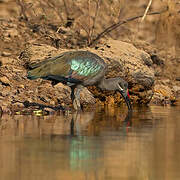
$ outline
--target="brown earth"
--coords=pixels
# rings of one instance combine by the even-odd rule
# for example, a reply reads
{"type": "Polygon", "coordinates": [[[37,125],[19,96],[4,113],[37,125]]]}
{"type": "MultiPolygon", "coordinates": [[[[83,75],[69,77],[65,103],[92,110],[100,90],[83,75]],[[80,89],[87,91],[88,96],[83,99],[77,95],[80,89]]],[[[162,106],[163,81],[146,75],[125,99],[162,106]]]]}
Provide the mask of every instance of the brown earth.
{"type": "MultiPolygon", "coordinates": [[[[133,48],[130,50],[134,52],[132,57],[137,55],[133,49],[142,50],[146,52],[150,58],[141,58],[145,60],[145,66],[138,66],[145,72],[147,67],[153,71],[155,83],[147,89],[140,88],[141,82],[133,81],[132,74],[125,73],[126,69],[121,74],[117,74],[113,61],[109,66],[107,77],[122,76],[129,82],[131,98],[134,103],[142,104],[151,101],[150,103],[163,104],[178,104],[180,96],[180,34],[179,1],[170,4],[166,1],[154,1],[149,11],[160,11],[168,7],[168,11],[163,12],[161,15],[147,16],[141,24],[139,19],[123,25],[107,34],[93,45],[87,48],[88,43],[111,24],[118,22],[117,14],[120,19],[124,19],[144,13],[146,7],[149,1],[132,0],[124,1],[114,1],[102,4],[103,8],[100,7],[99,14],[96,19],[96,25],[93,36],[90,36],[89,30],[92,30],[93,22],[91,17],[96,6],[91,2],[88,12],[88,7],[79,0],[73,7],[70,2],[68,7],[60,15],[54,9],[50,8],[54,3],[49,4],[45,1],[28,2],[24,1],[16,1],[21,2],[18,6],[15,0],[2,0],[0,3],[0,91],[0,103],[3,110],[7,112],[17,111],[24,109],[30,112],[35,109],[42,108],[49,112],[57,109],[61,109],[71,106],[70,93],[70,88],[65,86],[60,83],[54,87],[47,81],[38,80],[34,81],[27,80],[26,75],[26,60],[37,60],[53,56],[63,51],[82,49],[89,50],[98,54],[108,63],[107,57],[111,57],[115,60],[120,59],[119,64],[124,57],[120,52],[124,52],[126,48],[122,41],[132,44],[133,48]],[[25,52],[36,46],[41,47],[39,53],[32,52],[31,56],[25,52]],[[122,40],[115,43],[112,39],[122,40]],[[44,6],[44,12],[40,7],[44,6]],[[120,47],[122,51],[118,51],[120,47]],[[67,13],[72,11],[72,14],[67,13]],[[90,16],[87,15],[89,11],[90,16]]],[[[101,104],[119,104],[122,100],[118,94],[99,92],[91,86],[92,93],[96,93],[96,100],[86,88],[82,94],[81,99],[84,105],[94,104],[95,101],[101,104]]]]}

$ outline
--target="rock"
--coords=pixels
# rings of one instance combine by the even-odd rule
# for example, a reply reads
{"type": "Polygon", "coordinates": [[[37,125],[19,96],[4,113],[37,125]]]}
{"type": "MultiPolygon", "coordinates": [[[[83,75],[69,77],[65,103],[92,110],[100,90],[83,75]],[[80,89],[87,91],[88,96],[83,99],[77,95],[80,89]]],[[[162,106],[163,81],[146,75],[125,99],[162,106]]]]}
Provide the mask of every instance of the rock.
{"type": "Polygon", "coordinates": [[[2,111],[3,113],[7,113],[10,114],[11,112],[11,111],[8,106],[9,106],[9,104],[5,104],[0,107],[2,107],[2,111]]]}
{"type": "Polygon", "coordinates": [[[180,86],[173,86],[173,90],[176,94],[177,92],[180,93],[180,86]]]}
{"type": "Polygon", "coordinates": [[[3,110],[1,106],[0,107],[0,118],[2,116],[3,112],[3,110]]]}
{"type": "Polygon", "coordinates": [[[59,83],[55,85],[54,88],[59,89],[62,91],[62,90],[67,93],[70,93],[71,92],[71,88],[70,87],[63,84],[63,83],[59,83]]]}
{"type": "Polygon", "coordinates": [[[150,66],[152,66],[153,62],[149,55],[144,53],[142,53],[141,57],[145,64],[145,65],[150,66]]]}
{"type": "Polygon", "coordinates": [[[151,58],[154,64],[160,65],[164,65],[164,61],[159,58],[156,54],[152,54],[154,55],[151,55],[151,58]]]}
{"type": "Polygon", "coordinates": [[[1,59],[2,65],[11,64],[13,63],[14,59],[13,59],[9,57],[2,57],[1,59]]]}
{"type": "Polygon", "coordinates": [[[12,106],[14,111],[16,111],[20,109],[23,109],[24,107],[23,103],[17,102],[12,104],[14,105],[12,106]]]}
{"type": "Polygon", "coordinates": [[[46,107],[42,110],[48,113],[49,114],[53,114],[54,113],[54,109],[46,107]]]}
{"type": "Polygon", "coordinates": [[[18,30],[14,28],[10,29],[9,28],[6,32],[9,34],[7,35],[13,38],[17,37],[19,34],[18,30]]]}
{"type": "Polygon", "coordinates": [[[162,85],[166,85],[165,86],[170,84],[171,80],[169,79],[164,79],[160,81],[162,85]]]}
{"type": "Polygon", "coordinates": [[[176,77],[176,81],[180,81],[180,77],[176,77]]]}
{"type": "Polygon", "coordinates": [[[80,33],[79,31],[81,37],[87,37],[87,33],[84,29],[80,29],[80,33]]]}
{"type": "Polygon", "coordinates": [[[9,79],[5,76],[1,77],[0,76],[0,81],[2,84],[7,86],[8,84],[10,86],[11,83],[10,83],[9,79]]]}
{"type": "Polygon", "coordinates": [[[11,56],[11,53],[7,52],[6,53],[5,51],[1,53],[2,56],[7,57],[11,56]]]}
{"type": "Polygon", "coordinates": [[[172,91],[176,98],[177,99],[179,99],[180,95],[180,86],[175,85],[174,87],[173,85],[172,91]]]}
{"type": "Polygon", "coordinates": [[[14,38],[19,36],[19,33],[17,29],[13,28],[6,30],[6,32],[4,34],[5,37],[8,38],[14,38]]]}
{"type": "Polygon", "coordinates": [[[127,43],[115,40],[109,40],[109,41],[104,44],[106,45],[103,45],[104,51],[100,53],[109,67],[109,69],[107,75],[109,77],[115,76],[119,76],[123,77],[123,76],[127,75],[132,79],[128,80],[133,82],[138,83],[140,77],[141,78],[148,79],[147,81],[147,85],[143,82],[142,81],[142,85],[144,85],[150,88],[151,88],[154,82],[154,70],[148,66],[151,64],[150,56],[145,52],[141,50],[136,49],[132,44],[127,43]],[[149,63],[144,63],[144,59],[149,59],[149,63]],[[107,48],[107,44],[109,47],[111,48],[107,48]]]}
{"type": "Polygon", "coordinates": [[[129,84],[130,92],[134,93],[133,92],[133,89],[131,92],[131,87],[139,89],[136,93],[137,94],[131,95],[133,100],[137,103],[144,103],[144,102],[148,103],[150,101],[153,94],[153,87],[155,79],[155,74],[154,69],[150,66],[152,65],[152,61],[149,54],[148,55],[145,51],[139,50],[136,48],[131,44],[120,41],[114,40],[110,40],[101,45],[102,46],[97,49],[92,51],[97,54],[103,58],[108,66],[108,69],[106,77],[117,77],[119,76],[127,80],[129,84]],[[142,95],[138,95],[138,91],[145,92],[143,97],[142,95]],[[138,96],[138,98],[132,97],[134,96],[138,96]],[[103,47],[103,51],[101,50],[103,47]],[[136,99],[138,99],[138,102],[137,101],[136,99]],[[138,88],[141,87],[140,89],[138,88]],[[148,96],[147,94],[148,91],[148,96]]]}
{"type": "MultiPolygon", "coordinates": [[[[152,67],[151,67],[153,63],[151,59],[150,55],[143,51],[136,48],[131,44],[116,40],[109,40],[100,45],[99,44],[99,48],[93,49],[88,48],[83,50],[88,50],[97,54],[102,57],[108,66],[108,68],[106,76],[107,78],[120,76],[121,77],[128,81],[131,95],[133,101],[139,103],[147,103],[150,101],[153,94],[153,91],[152,91],[155,78],[154,71],[152,67]],[[133,92],[132,87],[138,89],[134,95],[133,92]]],[[[32,44],[21,53],[20,58],[23,61],[29,64],[34,63],[40,62],[46,58],[55,56],[68,50],[58,50],[55,48],[47,45],[39,44],[41,45],[32,44]]],[[[101,101],[107,102],[108,96],[113,97],[116,103],[122,103],[121,95],[114,92],[106,92],[98,91],[97,88],[90,88],[92,94],[85,88],[81,94],[81,103],[87,104],[88,103],[92,104],[95,103],[94,94],[101,101]]],[[[67,104],[71,103],[70,94],[71,91],[69,87],[66,86],[61,83],[54,86],[55,90],[52,90],[52,94],[55,93],[52,97],[56,99],[56,101],[67,104]]]]}
{"type": "Polygon", "coordinates": [[[81,102],[83,105],[86,105],[89,104],[87,105],[91,104],[91,105],[96,103],[96,101],[92,93],[88,91],[88,89],[87,88],[83,88],[83,89],[80,94],[80,98],[81,102]]]}
{"type": "Polygon", "coordinates": [[[169,97],[173,95],[171,88],[165,85],[160,85],[158,84],[154,86],[154,92],[159,93],[166,97],[169,97]]]}
{"type": "MultiPolygon", "coordinates": [[[[61,83],[58,83],[58,84],[54,86],[57,90],[59,92],[56,92],[56,96],[59,97],[62,97],[60,98],[61,100],[62,101],[66,102],[66,104],[72,103],[71,102],[71,98],[70,100],[71,92],[71,88],[61,83]]],[[[82,92],[81,90],[80,98],[81,104],[85,105],[90,104],[95,104],[95,99],[92,94],[93,93],[89,92],[87,88],[83,88],[82,92]]]]}
{"type": "Polygon", "coordinates": [[[21,53],[19,57],[22,60],[26,63],[29,64],[37,63],[45,59],[45,58],[49,58],[50,57],[55,56],[55,55],[57,51],[57,49],[51,46],[43,44],[33,44],[31,45],[22,52],[21,53]]]}
{"type": "Polygon", "coordinates": [[[10,2],[10,0],[0,0],[0,3],[5,3],[10,2]]]}
{"type": "Polygon", "coordinates": [[[55,90],[55,95],[58,100],[62,103],[69,104],[71,103],[71,101],[70,97],[71,91],[70,87],[67,86],[61,83],[58,83],[58,84],[54,86],[55,90]]]}
{"type": "Polygon", "coordinates": [[[158,85],[155,85],[154,89],[154,93],[151,103],[156,104],[163,104],[163,105],[167,104],[171,104],[172,101],[175,101],[175,97],[173,95],[172,89],[166,85],[160,84],[156,84],[158,85]]]}
{"type": "Polygon", "coordinates": [[[17,86],[19,87],[17,88],[21,88],[24,89],[26,87],[22,84],[21,84],[17,86]]]}

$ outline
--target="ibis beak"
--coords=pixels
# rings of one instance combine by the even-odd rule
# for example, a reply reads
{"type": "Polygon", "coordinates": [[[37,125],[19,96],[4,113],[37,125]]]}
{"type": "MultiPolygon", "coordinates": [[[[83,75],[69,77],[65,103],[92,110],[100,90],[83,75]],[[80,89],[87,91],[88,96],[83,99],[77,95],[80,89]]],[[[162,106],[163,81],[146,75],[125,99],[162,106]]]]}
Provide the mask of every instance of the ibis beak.
{"type": "Polygon", "coordinates": [[[132,110],[131,102],[129,96],[129,92],[127,89],[127,92],[123,91],[120,91],[120,92],[126,103],[129,111],[133,111],[132,110]]]}

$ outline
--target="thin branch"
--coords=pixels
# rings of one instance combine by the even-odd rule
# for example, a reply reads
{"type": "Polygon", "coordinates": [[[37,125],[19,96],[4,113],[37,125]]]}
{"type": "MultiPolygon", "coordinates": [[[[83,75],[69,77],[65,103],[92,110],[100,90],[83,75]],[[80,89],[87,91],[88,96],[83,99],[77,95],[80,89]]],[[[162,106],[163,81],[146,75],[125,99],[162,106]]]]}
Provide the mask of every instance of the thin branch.
{"type": "Polygon", "coordinates": [[[91,4],[90,0],[88,0],[88,27],[89,25],[88,30],[88,45],[91,41],[91,37],[90,35],[91,29],[91,22],[90,9],[90,4],[91,4]]]}
{"type": "MultiPolygon", "coordinates": [[[[131,17],[125,20],[121,21],[119,21],[119,22],[112,25],[108,27],[103,31],[99,34],[97,36],[95,39],[93,39],[89,45],[90,46],[92,45],[101,38],[108,33],[112,31],[120,26],[121,26],[121,25],[134,20],[140,18],[144,16],[142,15],[138,15],[140,16],[131,17]]],[[[163,10],[159,12],[155,12],[147,13],[147,15],[155,15],[160,14],[168,10],[166,9],[164,10],[163,10]]]]}
{"type": "Polygon", "coordinates": [[[150,7],[152,3],[152,0],[150,0],[144,14],[141,20],[141,24],[143,22],[145,18],[150,7]]]}
{"type": "Polygon", "coordinates": [[[66,3],[67,0],[63,0],[64,5],[66,14],[66,19],[69,18],[69,13],[67,5],[67,1],[66,3]]]}
{"type": "Polygon", "coordinates": [[[48,0],[46,1],[48,6],[52,9],[54,9],[54,10],[60,19],[63,24],[64,22],[64,20],[62,16],[60,10],[59,12],[59,7],[56,6],[56,4],[54,4],[54,2],[48,0]]]}
{"type": "Polygon", "coordinates": [[[77,21],[76,23],[85,31],[88,36],[88,34],[89,32],[87,28],[82,24],[80,24],[82,23],[77,21]]]}
{"type": "Polygon", "coordinates": [[[124,3],[123,5],[124,1],[120,1],[120,0],[119,1],[120,5],[119,3],[120,7],[119,8],[118,19],[120,19],[123,13],[124,9],[124,3]]]}
{"type": "Polygon", "coordinates": [[[99,9],[101,2],[101,0],[97,0],[99,1],[96,3],[96,8],[95,15],[93,19],[93,24],[91,34],[91,39],[93,36],[95,27],[96,21],[98,15],[99,9]]]}
{"type": "Polygon", "coordinates": [[[16,0],[17,5],[19,5],[21,9],[21,14],[26,22],[27,20],[28,22],[28,16],[27,18],[26,9],[27,11],[26,5],[24,1],[25,0],[16,0]]]}

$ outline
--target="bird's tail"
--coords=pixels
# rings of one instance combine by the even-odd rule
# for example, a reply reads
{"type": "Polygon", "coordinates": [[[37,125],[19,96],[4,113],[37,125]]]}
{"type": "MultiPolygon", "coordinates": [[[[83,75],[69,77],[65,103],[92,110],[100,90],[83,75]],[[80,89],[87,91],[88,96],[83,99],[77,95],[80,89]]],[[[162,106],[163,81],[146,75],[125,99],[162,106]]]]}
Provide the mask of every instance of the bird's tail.
{"type": "Polygon", "coordinates": [[[27,72],[27,78],[31,80],[34,80],[38,78],[42,78],[46,76],[45,73],[47,71],[43,71],[43,68],[41,67],[37,67],[37,68],[30,70],[27,72]]]}
{"type": "Polygon", "coordinates": [[[47,75],[48,76],[50,72],[50,67],[53,62],[62,57],[64,57],[62,56],[68,53],[64,53],[62,54],[61,54],[55,57],[46,59],[41,62],[34,64],[29,65],[29,69],[30,69],[27,74],[27,78],[31,80],[38,79],[36,78],[41,78],[46,79],[47,75]]]}
{"type": "Polygon", "coordinates": [[[27,78],[31,80],[35,80],[36,79],[40,77],[38,76],[37,75],[34,71],[35,69],[28,71],[27,74],[27,78]]]}

